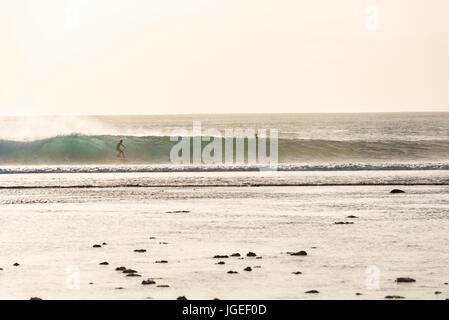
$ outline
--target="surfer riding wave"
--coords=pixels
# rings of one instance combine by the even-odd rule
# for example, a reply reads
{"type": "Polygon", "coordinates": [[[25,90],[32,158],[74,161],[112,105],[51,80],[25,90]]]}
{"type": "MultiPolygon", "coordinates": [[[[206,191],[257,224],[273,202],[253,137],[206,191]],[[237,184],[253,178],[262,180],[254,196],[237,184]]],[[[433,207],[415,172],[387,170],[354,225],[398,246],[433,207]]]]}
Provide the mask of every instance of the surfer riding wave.
{"type": "Polygon", "coordinates": [[[116,149],[118,152],[117,157],[119,158],[126,159],[126,157],[123,150],[122,151],[121,147],[126,148],[123,144],[123,140],[120,140],[116,147],[116,149]]]}

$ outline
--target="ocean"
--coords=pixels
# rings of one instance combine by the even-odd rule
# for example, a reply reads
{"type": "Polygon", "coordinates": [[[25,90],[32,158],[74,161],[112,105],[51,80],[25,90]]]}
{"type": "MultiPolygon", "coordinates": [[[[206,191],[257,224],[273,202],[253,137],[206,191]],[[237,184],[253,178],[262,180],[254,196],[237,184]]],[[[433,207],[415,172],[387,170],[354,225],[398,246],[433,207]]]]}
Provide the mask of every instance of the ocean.
{"type": "Polygon", "coordinates": [[[62,117],[0,118],[0,299],[27,299],[36,296],[46,299],[176,299],[179,295],[192,299],[383,299],[394,294],[409,299],[442,299],[448,297],[449,223],[449,113],[387,113],[381,114],[302,114],[62,117]],[[275,170],[266,170],[257,163],[229,164],[172,164],[169,152],[175,143],[169,139],[174,130],[192,130],[192,121],[201,121],[203,129],[278,129],[278,164],[275,170]],[[116,157],[116,144],[122,138],[124,142],[127,162],[116,157]],[[122,266],[136,270],[141,277],[129,277],[115,269],[122,266]],[[415,283],[396,283],[397,277],[412,277],[415,283]],[[156,285],[141,285],[145,279],[153,279],[156,285]],[[305,256],[289,255],[300,250],[308,252],[305,256]],[[391,189],[401,189],[405,193],[391,194],[391,189]],[[318,290],[317,294],[307,294],[308,290],[318,290]],[[255,252],[255,257],[247,256],[247,252],[255,252]]]}

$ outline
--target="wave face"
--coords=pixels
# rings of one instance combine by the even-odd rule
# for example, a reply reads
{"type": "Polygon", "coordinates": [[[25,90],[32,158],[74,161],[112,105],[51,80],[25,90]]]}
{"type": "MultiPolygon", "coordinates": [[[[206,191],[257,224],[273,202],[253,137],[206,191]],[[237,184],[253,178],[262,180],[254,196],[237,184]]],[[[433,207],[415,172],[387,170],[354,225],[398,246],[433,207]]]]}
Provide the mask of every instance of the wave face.
{"type": "MultiPolygon", "coordinates": [[[[123,139],[128,160],[127,164],[171,164],[170,157],[170,151],[177,142],[171,141],[169,136],[127,136],[103,135],[67,135],[31,141],[22,141],[0,140],[0,165],[57,165],[124,164],[117,156],[116,145],[119,140],[123,139]]],[[[294,165],[304,168],[311,166],[316,168],[323,167],[351,167],[355,162],[360,170],[374,165],[403,167],[405,163],[446,162],[449,157],[449,141],[445,140],[411,141],[398,140],[390,141],[373,141],[351,140],[338,141],[330,140],[295,139],[278,139],[278,157],[279,164],[294,165]]],[[[203,148],[210,142],[203,142],[203,148]]],[[[436,166],[441,169],[441,164],[436,166]]],[[[269,141],[266,148],[269,149],[269,141]]]]}

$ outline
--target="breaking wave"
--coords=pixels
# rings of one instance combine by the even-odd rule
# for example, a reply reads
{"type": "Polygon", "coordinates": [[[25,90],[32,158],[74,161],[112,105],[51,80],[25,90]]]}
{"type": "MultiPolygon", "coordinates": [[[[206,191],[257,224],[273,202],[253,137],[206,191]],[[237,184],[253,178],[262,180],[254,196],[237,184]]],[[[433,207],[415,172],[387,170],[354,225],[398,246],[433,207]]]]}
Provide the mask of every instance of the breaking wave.
{"type": "MultiPolygon", "coordinates": [[[[170,150],[177,142],[171,141],[169,136],[126,136],[104,135],[69,135],[31,141],[0,140],[0,165],[123,165],[122,161],[116,157],[117,153],[115,149],[117,143],[120,139],[124,139],[125,150],[128,160],[126,170],[145,170],[150,171],[165,170],[189,171],[222,170],[258,170],[258,166],[226,166],[194,167],[190,166],[178,167],[172,167],[170,159],[170,150]],[[150,167],[128,166],[132,165],[146,165],[150,167]],[[159,167],[153,165],[167,165],[159,167]]],[[[338,141],[332,140],[278,139],[278,159],[281,170],[378,170],[383,168],[392,170],[411,169],[447,169],[446,161],[449,157],[449,140],[415,141],[373,141],[351,140],[338,141]],[[420,164],[409,164],[415,162],[420,164]]],[[[203,147],[209,143],[203,141],[203,147]]],[[[269,150],[269,141],[266,146],[269,150]]],[[[2,172],[8,169],[2,168],[2,172]]]]}

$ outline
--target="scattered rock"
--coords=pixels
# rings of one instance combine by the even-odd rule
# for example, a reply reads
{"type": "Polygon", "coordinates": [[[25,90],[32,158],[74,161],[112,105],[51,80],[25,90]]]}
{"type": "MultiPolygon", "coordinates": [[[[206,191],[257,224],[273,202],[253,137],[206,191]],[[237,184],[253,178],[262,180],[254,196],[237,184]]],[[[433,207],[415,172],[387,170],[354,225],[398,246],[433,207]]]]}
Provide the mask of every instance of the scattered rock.
{"type": "Polygon", "coordinates": [[[118,267],[114,270],[119,271],[125,271],[126,269],[126,267],[122,266],[120,267],[118,267]]]}
{"type": "Polygon", "coordinates": [[[358,292],[356,293],[354,294],[358,296],[362,295],[363,294],[358,292]]]}
{"type": "Polygon", "coordinates": [[[306,256],[307,254],[307,252],[302,250],[303,251],[293,252],[286,252],[292,256],[306,256]]]}
{"type": "Polygon", "coordinates": [[[0,268],[0,271],[3,271],[3,268],[0,268]]]}
{"type": "Polygon", "coordinates": [[[252,271],[252,268],[248,266],[248,267],[245,268],[244,271],[249,271],[247,272],[252,271]]]}
{"type": "Polygon", "coordinates": [[[146,249],[135,249],[134,252],[142,253],[146,252],[146,249]]]}
{"type": "Polygon", "coordinates": [[[155,261],[155,263],[168,263],[168,261],[166,260],[158,260],[160,261],[155,261]]]}
{"type": "Polygon", "coordinates": [[[168,211],[165,213],[190,213],[190,211],[184,210],[178,210],[174,211],[168,211]]]}
{"type": "Polygon", "coordinates": [[[98,265],[109,265],[109,263],[105,261],[106,262],[102,262],[98,265]]]}
{"type": "Polygon", "coordinates": [[[212,258],[229,258],[229,256],[227,255],[216,255],[212,258]]]}
{"type": "Polygon", "coordinates": [[[352,215],[350,215],[345,218],[357,218],[359,217],[352,215]]]}
{"type": "Polygon", "coordinates": [[[93,285],[94,283],[93,282],[89,282],[89,285],[93,285]]]}
{"type": "Polygon", "coordinates": [[[416,280],[412,278],[408,277],[400,277],[396,279],[396,282],[399,283],[409,283],[416,282],[416,280]]]}
{"type": "Polygon", "coordinates": [[[107,243],[105,242],[103,242],[102,245],[107,245],[107,243]]]}
{"type": "Polygon", "coordinates": [[[28,300],[42,300],[42,298],[38,297],[32,297],[28,300]]]}
{"type": "Polygon", "coordinates": [[[339,222],[334,222],[334,224],[339,225],[343,225],[354,224],[354,222],[347,222],[337,221],[339,222]]]}
{"type": "Polygon", "coordinates": [[[127,269],[123,270],[123,273],[128,274],[138,273],[136,272],[138,271],[131,269],[127,269]]]}
{"type": "Polygon", "coordinates": [[[166,245],[164,244],[168,244],[168,242],[159,242],[159,244],[166,245]]]}
{"type": "Polygon", "coordinates": [[[171,286],[167,285],[157,285],[157,287],[163,288],[167,288],[171,286]]]}
{"type": "Polygon", "coordinates": [[[404,299],[405,297],[397,295],[389,295],[384,297],[387,299],[404,299]]]}
{"type": "Polygon", "coordinates": [[[256,257],[257,255],[253,252],[248,252],[246,256],[249,257],[256,257]]]}
{"type": "Polygon", "coordinates": [[[405,191],[398,189],[394,189],[389,192],[391,193],[405,193],[405,191]]]}
{"type": "Polygon", "coordinates": [[[443,293],[439,291],[435,291],[434,294],[436,295],[441,294],[443,293]]]}
{"type": "Polygon", "coordinates": [[[233,270],[226,272],[229,274],[236,274],[239,272],[235,271],[231,271],[233,270]]]}
{"type": "Polygon", "coordinates": [[[118,287],[114,289],[118,290],[123,290],[125,288],[121,287],[118,287]]]}
{"type": "Polygon", "coordinates": [[[156,284],[156,282],[150,279],[146,279],[148,280],[143,280],[142,283],[142,285],[147,285],[156,284]]]}
{"type": "Polygon", "coordinates": [[[307,294],[317,294],[320,292],[316,290],[310,290],[305,292],[307,294]]]}
{"type": "Polygon", "coordinates": [[[101,248],[101,245],[97,244],[95,244],[94,243],[93,248],[101,248]]]}
{"type": "Polygon", "coordinates": [[[142,276],[136,273],[131,273],[126,275],[128,276],[126,277],[140,277],[142,276]]]}
{"type": "Polygon", "coordinates": [[[13,266],[20,266],[20,264],[16,262],[16,263],[13,264],[13,266]]]}
{"type": "Polygon", "coordinates": [[[156,239],[156,237],[149,237],[149,239],[156,239]]]}
{"type": "Polygon", "coordinates": [[[180,296],[175,300],[189,300],[184,296],[180,296]]]}
{"type": "Polygon", "coordinates": [[[231,257],[240,257],[241,256],[240,253],[235,253],[231,254],[231,257]]]}
{"type": "Polygon", "coordinates": [[[221,265],[224,265],[226,263],[224,261],[220,261],[215,264],[221,265]]]}
{"type": "Polygon", "coordinates": [[[444,283],[444,285],[448,285],[449,283],[445,282],[447,283],[444,283]]]}
{"type": "Polygon", "coordinates": [[[302,272],[296,271],[297,272],[292,272],[292,274],[297,275],[302,274],[302,272]]]}

